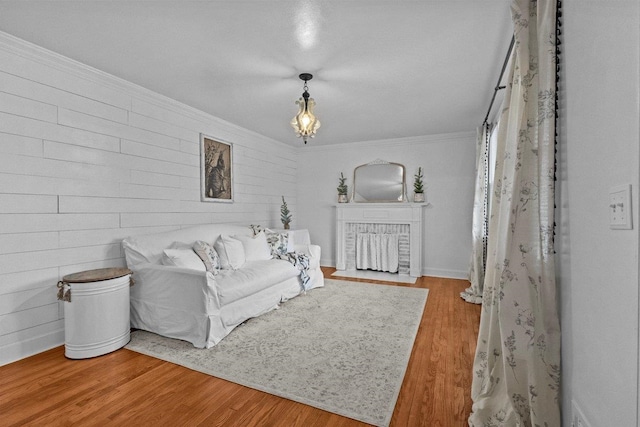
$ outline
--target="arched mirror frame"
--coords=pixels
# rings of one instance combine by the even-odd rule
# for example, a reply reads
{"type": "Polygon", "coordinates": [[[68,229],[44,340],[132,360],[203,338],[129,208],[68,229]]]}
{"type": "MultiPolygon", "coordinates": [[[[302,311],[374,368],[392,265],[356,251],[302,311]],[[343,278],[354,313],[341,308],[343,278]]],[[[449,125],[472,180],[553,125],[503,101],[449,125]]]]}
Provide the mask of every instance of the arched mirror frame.
{"type": "Polygon", "coordinates": [[[353,175],[353,187],[351,197],[351,202],[360,203],[401,203],[407,201],[406,192],[406,170],[403,164],[376,159],[375,161],[365,164],[357,166],[354,170],[353,175]],[[397,184],[399,187],[398,197],[394,198],[384,197],[375,197],[370,199],[362,200],[358,195],[358,183],[363,179],[358,180],[358,171],[371,166],[378,166],[381,165],[390,165],[398,167],[401,171],[401,180],[397,180],[394,176],[390,181],[397,184]]]}

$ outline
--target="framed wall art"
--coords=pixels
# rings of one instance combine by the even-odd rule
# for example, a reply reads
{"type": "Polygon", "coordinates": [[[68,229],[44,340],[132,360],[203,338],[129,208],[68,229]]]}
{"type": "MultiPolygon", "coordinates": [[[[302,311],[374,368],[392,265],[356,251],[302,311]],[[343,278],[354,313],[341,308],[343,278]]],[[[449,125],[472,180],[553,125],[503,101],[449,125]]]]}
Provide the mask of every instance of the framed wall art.
{"type": "Polygon", "coordinates": [[[201,166],[201,200],[208,202],[233,202],[233,144],[202,134],[201,133],[200,138],[201,166]]]}

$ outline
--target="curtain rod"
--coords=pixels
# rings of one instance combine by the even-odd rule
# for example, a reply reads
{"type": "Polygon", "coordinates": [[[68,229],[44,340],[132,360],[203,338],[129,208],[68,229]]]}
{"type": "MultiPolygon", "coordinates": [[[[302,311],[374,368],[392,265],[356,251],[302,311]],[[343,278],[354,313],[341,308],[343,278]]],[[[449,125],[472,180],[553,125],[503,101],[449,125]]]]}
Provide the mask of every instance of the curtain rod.
{"type": "Polygon", "coordinates": [[[512,38],[500,73],[490,104],[484,120],[483,125],[487,123],[490,113],[498,91],[505,88],[505,86],[500,86],[501,81],[507,65],[515,42],[515,38],[513,35],[512,38]]]}

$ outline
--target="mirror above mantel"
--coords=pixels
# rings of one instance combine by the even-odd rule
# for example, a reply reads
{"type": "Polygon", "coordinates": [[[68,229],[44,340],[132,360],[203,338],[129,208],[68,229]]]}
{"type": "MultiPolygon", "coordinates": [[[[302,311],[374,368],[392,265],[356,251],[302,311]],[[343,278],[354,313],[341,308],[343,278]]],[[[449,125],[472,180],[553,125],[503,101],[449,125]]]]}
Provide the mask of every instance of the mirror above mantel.
{"type": "Polygon", "coordinates": [[[406,175],[404,165],[378,159],[372,162],[358,166],[354,169],[353,184],[353,189],[351,201],[358,203],[391,203],[406,202],[406,175]]]}

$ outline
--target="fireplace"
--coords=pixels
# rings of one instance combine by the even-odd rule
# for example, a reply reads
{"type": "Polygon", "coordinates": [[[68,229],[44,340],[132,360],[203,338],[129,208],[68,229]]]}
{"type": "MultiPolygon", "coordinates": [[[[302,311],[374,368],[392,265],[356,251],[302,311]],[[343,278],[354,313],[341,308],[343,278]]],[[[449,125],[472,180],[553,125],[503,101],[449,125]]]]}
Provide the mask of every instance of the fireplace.
{"type": "Polygon", "coordinates": [[[359,233],[368,233],[393,234],[398,236],[398,274],[408,274],[412,277],[420,277],[422,273],[422,247],[423,204],[395,203],[350,203],[336,205],[336,270],[356,270],[356,240],[359,233]]]}

